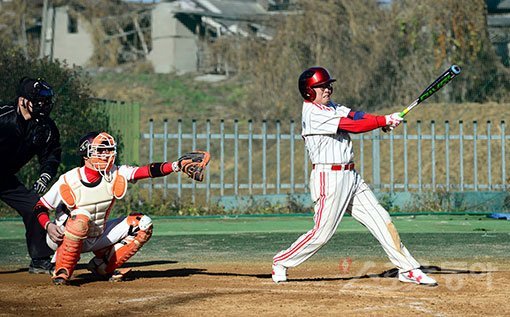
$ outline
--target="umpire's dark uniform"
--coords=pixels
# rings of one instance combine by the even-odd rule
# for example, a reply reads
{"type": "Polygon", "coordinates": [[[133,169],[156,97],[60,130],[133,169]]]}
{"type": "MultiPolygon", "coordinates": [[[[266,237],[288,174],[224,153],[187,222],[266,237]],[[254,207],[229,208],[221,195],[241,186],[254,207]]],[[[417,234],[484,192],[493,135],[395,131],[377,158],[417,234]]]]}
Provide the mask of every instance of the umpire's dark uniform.
{"type": "Polygon", "coordinates": [[[29,255],[33,259],[50,257],[54,252],[46,245],[46,232],[38,222],[33,209],[40,196],[34,191],[27,189],[18,179],[15,174],[37,154],[41,169],[41,173],[48,173],[52,178],[56,175],[61,159],[61,149],[59,132],[53,120],[49,117],[27,120],[18,112],[17,104],[0,104],[0,199],[16,210],[22,216],[26,229],[26,237],[29,255]]]}

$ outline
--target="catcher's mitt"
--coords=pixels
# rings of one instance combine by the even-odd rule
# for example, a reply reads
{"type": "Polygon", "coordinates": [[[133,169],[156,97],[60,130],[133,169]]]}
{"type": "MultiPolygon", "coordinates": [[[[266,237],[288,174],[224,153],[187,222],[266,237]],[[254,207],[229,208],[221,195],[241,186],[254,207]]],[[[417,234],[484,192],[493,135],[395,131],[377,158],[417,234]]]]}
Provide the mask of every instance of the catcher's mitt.
{"type": "Polygon", "coordinates": [[[210,154],[205,151],[194,151],[185,154],[178,159],[178,166],[180,170],[191,178],[197,181],[202,181],[204,177],[204,170],[209,162],[210,158],[210,154]]]}

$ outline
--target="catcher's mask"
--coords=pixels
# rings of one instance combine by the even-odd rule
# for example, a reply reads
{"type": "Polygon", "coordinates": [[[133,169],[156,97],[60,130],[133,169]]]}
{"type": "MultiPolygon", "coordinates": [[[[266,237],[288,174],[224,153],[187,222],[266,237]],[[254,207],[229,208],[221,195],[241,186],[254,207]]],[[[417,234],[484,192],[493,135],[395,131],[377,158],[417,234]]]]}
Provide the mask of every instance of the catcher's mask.
{"type": "MultiPolygon", "coordinates": [[[[316,97],[316,93],[313,88],[320,86],[329,84],[336,81],[336,79],[332,78],[329,73],[325,68],[321,67],[312,67],[307,69],[301,74],[299,78],[298,83],[299,90],[303,98],[308,101],[313,101],[316,97]]],[[[332,87],[329,88],[332,90],[332,87]]]]}
{"type": "Polygon", "coordinates": [[[80,141],[79,153],[82,155],[83,159],[89,163],[92,168],[98,171],[103,175],[109,172],[113,166],[116,156],[116,143],[113,137],[109,134],[105,132],[97,133],[99,132],[90,132],[82,137],[80,141]]]}
{"type": "Polygon", "coordinates": [[[54,93],[52,87],[45,81],[39,78],[35,79],[24,77],[20,81],[17,90],[17,96],[22,97],[26,99],[32,103],[32,109],[30,113],[32,117],[37,118],[44,117],[49,115],[52,109],[53,105],[53,99],[54,93]]]}

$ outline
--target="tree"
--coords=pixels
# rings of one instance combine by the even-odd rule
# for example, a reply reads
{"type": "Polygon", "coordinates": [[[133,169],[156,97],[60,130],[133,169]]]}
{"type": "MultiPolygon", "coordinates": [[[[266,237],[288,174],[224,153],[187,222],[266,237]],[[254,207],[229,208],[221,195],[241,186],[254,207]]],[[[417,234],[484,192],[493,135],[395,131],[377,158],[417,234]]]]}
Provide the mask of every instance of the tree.
{"type": "Polygon", "coordinates": [[[431,99],[436,101],[471,102],[481,102],[491,100],[504,100],[510,87],[510,75],[497,58],[487,35],[486,10],[483,1],[432,0],[416,1],[394,1],[390,9],[381,8],[373,1],[325,0],[319,3],[315,1],[299,1],[300,13],[274,20],[278,30],[272,41],[245,41],[236,50],[240,56],[229,61],[238,68],[240,77],[247,81],[248,98],[244,103],[245,112],[260,118],[267,118],[276,116],[297,118],[301,115],[295,106],[301,101],[297,88],[297,78],[304,69],[316,65],[324,66],[339,80],[335,84],[335,100],[351,107],[371,110],[396,105],[405,105],[411,101],[434,79],[453,63],[464,69],[461,76],[431,99]]]}

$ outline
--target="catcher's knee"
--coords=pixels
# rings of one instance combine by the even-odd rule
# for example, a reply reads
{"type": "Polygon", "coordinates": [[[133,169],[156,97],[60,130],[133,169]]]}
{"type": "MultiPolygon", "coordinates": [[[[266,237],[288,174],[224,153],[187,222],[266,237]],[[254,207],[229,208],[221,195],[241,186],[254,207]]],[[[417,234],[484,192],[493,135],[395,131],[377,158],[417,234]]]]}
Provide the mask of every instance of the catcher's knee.
{"type": "Polygon", "coordinates": [[[151,238],[153,230],[153,225],[152,220],[149,216],[141,214],[132,215],[128,216],[130,224],[130,235],[134,237],[134,242],[137,246],[136,251],[140,248],[151,238]]]}
{"type": "Polygon", "coordinates": [[[130,227],[130,231],[129,234],[132,235],[132,234],[137,232],[138,231],[152,231],[153,223],[152,224],[152,219],[148,216],[141,213],[131,213],[126,219],[127,222],[130,227]]]}
{"type": "Polygon", "coordinates": [[[87,210],[81,209],[76,209],[71,212],[71,216],[67,221],[65,227],[65,236],[72,240],[82,240],[86,238],[89,227],[89,222],[91,218],[90,214],[87,210]]]}

